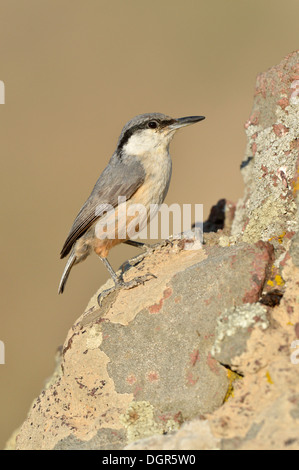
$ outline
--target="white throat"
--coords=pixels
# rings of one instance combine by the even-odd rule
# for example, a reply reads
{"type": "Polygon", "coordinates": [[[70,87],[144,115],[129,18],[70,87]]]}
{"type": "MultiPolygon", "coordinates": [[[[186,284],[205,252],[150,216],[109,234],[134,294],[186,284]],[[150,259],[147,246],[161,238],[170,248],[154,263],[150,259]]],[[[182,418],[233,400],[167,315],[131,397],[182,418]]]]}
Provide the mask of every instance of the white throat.
{"type": "Polygon", "coordinates": [[[167,133],[154,132],[152,129],[146,129],[136,134],[132,135],[123,148],[127,155],[134,155],[140,161],[144,168],[146,176],[146,181],[150,183],[149,188],[148,202],[160,204],[162,203],[167,193],[171,177],[172,169],[172,164],[169,152],[169,145],[175,132],[167,133]]]}
{"type": "Polygon", "coordinates": [[[162,153],[168,153],[169,144],[172,139],[174,132],[167,132],[169,133],[153,131],[152,129],[145,129],[132,135],[124,146],[124,150],[127,155],[132,155],[140,157],[150,154],[152,155],[157,152],[162,153]]]}

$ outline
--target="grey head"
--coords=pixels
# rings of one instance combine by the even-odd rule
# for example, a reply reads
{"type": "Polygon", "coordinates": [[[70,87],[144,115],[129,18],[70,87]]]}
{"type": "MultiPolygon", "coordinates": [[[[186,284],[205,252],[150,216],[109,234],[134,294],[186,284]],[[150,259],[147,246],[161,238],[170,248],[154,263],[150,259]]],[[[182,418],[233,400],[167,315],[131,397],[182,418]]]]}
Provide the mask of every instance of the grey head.
{"type": "Polygon", "coordinates": [[[205,119],[205,116],[190,116],[176,119],[161,113],[147,113],[145,114],[138,115],[126,123],[119,138],[116,151],[119,155],[122,152],[137,154],[149,151],[162,145],[168,146],[175,132],[182,127],[187,126],[205,119]]]}

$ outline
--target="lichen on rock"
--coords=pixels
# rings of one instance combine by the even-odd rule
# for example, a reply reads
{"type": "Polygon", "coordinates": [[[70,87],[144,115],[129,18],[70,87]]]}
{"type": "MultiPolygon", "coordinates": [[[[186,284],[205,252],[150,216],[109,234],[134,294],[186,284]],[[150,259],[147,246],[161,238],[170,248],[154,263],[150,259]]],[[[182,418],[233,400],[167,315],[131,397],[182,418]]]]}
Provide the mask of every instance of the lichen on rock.
{"type": "Polygon", "coordinates": [[[247,303],[238,307],[234,307],[230,309],[225,309],[223,313],[217,318],[217,326],[215,332],[215,341],[211,351],[212,355],[220,362],[232,366],[232,359],[237,356],[243,353],[246,347],[247,340],[249,338],[254,327],[258,327],[264,330],[269,327],[269,322],[267,318],[267,309],[259,303],[247,303]]]}

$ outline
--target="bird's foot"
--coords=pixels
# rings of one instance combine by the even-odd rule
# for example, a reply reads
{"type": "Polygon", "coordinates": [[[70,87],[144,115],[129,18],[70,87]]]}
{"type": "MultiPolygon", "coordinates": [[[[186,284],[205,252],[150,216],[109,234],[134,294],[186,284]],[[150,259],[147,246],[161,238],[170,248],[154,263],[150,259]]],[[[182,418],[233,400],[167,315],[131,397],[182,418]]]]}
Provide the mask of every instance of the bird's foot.
{"type": "Polygon", "coordinates": [[[99,294],[97,298],[98,304],[101,308],[103,306],[103,302],[106,297],[111,293],[115,291],[116,291],[117,287],[116,284],[114,287],[107,289],[103,291],[99,294]]]}
{"type": "Polygon", "coordinates": [[[173,239],[165,239],[161,241],[161,242],[153,244],[146,244],[145,249],[146,247],[146,253],[152,252],[159,248],[167,246],[170,246],[171,248],[174,246],[174,242],[173,239]]]}
{"type": "Polygon", "coordinates": [[[129,281],[124,281],[121,275],[116,282],[114,287],[107,289],[100,293],[97,299],[98,301],[99,306],[101,307],[103,303],[103,300],[111,293],[116,291],[117,290],[122,288],[127,290],[135,287],[139,285],[143,284],[151,279],[156,277],[155,275],[151,273],[147,273],[147,274],[135,278],[129,281]]]}
{"type": "Polygon", "coordinates": [[[161,243],[162,247],[163,245],[165,246],[170,245],[172,247],[174,246],[174,242],[173,239],[166,239],[161,243]]]}

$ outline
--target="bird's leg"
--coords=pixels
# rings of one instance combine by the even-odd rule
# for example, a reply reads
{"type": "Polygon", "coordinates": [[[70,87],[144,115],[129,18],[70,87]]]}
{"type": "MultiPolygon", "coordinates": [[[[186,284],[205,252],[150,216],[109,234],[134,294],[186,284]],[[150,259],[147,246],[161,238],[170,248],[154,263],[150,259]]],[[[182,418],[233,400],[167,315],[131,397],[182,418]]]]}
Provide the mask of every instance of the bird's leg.
{"type": "Polygon", "coordinates": [[[115,284],[116,285],[112,288],[104,290],[98,297],[98,303],[101,307],[103,299],[113,291],[118,288],[130,289],[144,283],[152,278],[156,278],[156,276],[150,273],[144,275],[133,279],[127,282],[123,280],[123,275],[118,276],[115,272],[107,259],[107,258],[100,257],[101,261],[104,263],[110,274],[115,284]]]}
{"type": "Polygon", "coordinates": [[[119,279],[117,275],[113,269],[111,265],[107,259],[108,258],[100,257],[101,261],[104,263],[110,274],[115,284],[117,284],[119,279]]]}

